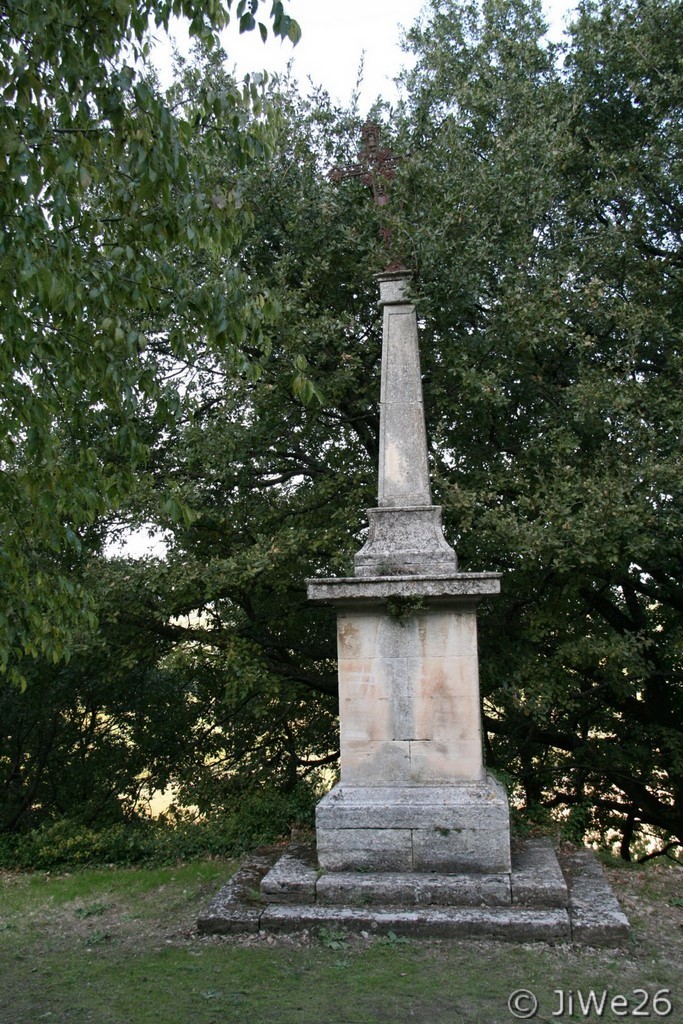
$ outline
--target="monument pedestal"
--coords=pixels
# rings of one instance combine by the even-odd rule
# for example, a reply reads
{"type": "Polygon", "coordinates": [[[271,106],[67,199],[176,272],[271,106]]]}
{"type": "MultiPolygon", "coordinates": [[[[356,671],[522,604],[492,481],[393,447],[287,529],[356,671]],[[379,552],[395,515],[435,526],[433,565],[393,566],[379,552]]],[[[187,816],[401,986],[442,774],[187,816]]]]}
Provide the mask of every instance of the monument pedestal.
{"type": "Polygon", "coordinates": [[[475,605],[482,596],[499,592],[497,574],[453,574],[312,580],[308,584],[308,598],[337,606],[341,782],[319,803],[316,814],[317,855],[321,869],[349,870],[510,872],[509,806],[503,787],[485,772],[483,764],[475,605]]]}

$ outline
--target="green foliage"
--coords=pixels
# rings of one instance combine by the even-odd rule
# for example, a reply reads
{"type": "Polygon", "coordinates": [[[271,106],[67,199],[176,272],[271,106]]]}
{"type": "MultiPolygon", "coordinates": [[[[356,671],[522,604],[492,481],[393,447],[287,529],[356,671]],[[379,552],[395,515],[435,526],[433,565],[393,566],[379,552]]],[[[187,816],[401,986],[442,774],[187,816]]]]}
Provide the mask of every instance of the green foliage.
{"type": "Polygon", "coordinates": [[[348,949],[348,933],[344,930],[327,927],[322,927],[318,929],[318,937],[323,946],[329,949],[338,951],[348,949]]]}
{"type": "Polygon", "coordinates": [[[424,607],[424,599],[420,596],[402,596],[398,595],[387,600],[387,608],[388,614],[402,624],[408,621],[424,607]]]}
{"type": "Polygon", "coordinates": [[[301,785],[296,791],[285,795],[274,790],[254,790],[244,793],[232,808],[225,808],[208,820],[143,820],[91,827],[71,818],[63,818],[21,834],[0,833],[0,867],[11,869],[51,871],[106,864],[119,866],[148,865],[160,866],[210,857],[232,857],[263,844],[273,842],[289,836],[291,826],[311,826],[317,794],[301,785]]]}
{"type": "Polygon", "coordinates": [[[613,2],[581,5],[566,43],[559,48],[546,45],[538,5],[514,2],[461,5],[434,1],[430,26],[410,33],[418,64],[409,76],[402,144],[415,155],[405,164],[404,236],[418,266],[428,410],[434,428],[437,485],[464,566],[503,569],[503,596],[482,618],[482,672],[491,758],[518,779],[517,797],[530,809],[540,804],[556,811],[573,838],[587,832],[609,843],[620,832],[624,856],[640,829],[657,842],[683,834],[681,714],[683,707],[681,648],[681,393],[681,69],[674,41],[682,29],[680,4],[613,2]]]}
{"type": "Polygon", "coordinates": [[[171,645],[167,639],[141,624],[142,613],[157,603],[151,590],[124,579],[127,616],[111,600],[117,577],[113,567],[100,577],[97,588],[81,566],[80,582],[88,587],[99,621],[99,629],[81,633],[68,666],[38,661],[31,665],[27,688],[0,686],[0,830],[24,830],[65,814],[88,825],[102,825],[136,817],[135,807],[148,787],[164,788],[174,767],[187,752],[186,736],[196,718],[187,687],[177,686],[175,680],[159,671],[158,664],[171,645]],[[137,621],[133,626],[129,616],[135,612],[137,621]]]}
{"type": "MultiPolygon", "coordinates": [[[[175,383],[168,375],[173,362],[214,346],[241,363],[246,339],[260,333],[266,303],[263,296],[251,294],[245,277],[236,270],[233,255],[248,215],[226,179],[220,188],[189,156],[202,135],[231,172],[266,153],[272,139],[258,84],[223,81],[220,90],[199,89],[191,96],[162,97],[146,68],[150,25],[166,29],[172,14],[190,19],[190,33],[206,48],[216,48],[218,31],[228,23],[231,3],[127,1],[117,2],[11,2],[0,10],[0,299],[3,309],[0,352],[1,576],[0,671],[22,682],[22,658],[42,656],[58,664],[70,655],[72,633],[93,618],[86,591],[73,586],[69,572],[83,545],[89,546],[98,517],[121,506],[147,462],[150,440],[176,418],[179,403],[175,383]],[[202,288],[188,271],[188,261],[206,249],[222,254],[221,278],[202,288]]],[[[274,34],[298,40],[299,28],[277,1],[271,7],[274,34]]]]}
{"type": "MultiPolygon", "coordinates": [[[[562,51],[547,44],[536,4],[509,2],[464,5],[434,2],[429,27],[410,36],[418,59],[396,129],[395,148],[404,153],[393,214],[395,235],[416,275],[435,492],[464,566],[504,572],[504,596],[482,615],[482,668],[490,760],[516,778],[516,797],[531,813],[554,811],[572,838],[587,832],[609,843],[619,831],[627,854],[635,833],[681,836],[680,536],[681,386],[678,156],[680,74],[671,47],[678,7],[617,4],[583,11],[562,51]],[[621,55],[637,48],[632,77],[624,85],[621,55]],[[650,90],[653,76],[668,86],[650,90]]],[[[214,392],[183,436],[181,475],[197,519],[178,531],[170,560],[195,576],[195,604],[213,618],[218,632],[241,636],[240,663],[248,650],[261,669],[251,676],[263,698],[271,681],[295,680],[313,694],[333,692],[331,620],[304,608],[302,576],[348,572],[366,505],[374,503],[379,339],[373,271],[381,267],[372,208],[360,181],[334,188],[324,173],[347,159],[358,123],[317,94],[308,106],[285,95],[278,104],[287,128],[265,174],[245,177],[244,190],[260,213],[249,236],[250,267],[273,284],[284,310],[256,389],[246,380],[214,392]],[[323,405],[298,403],[279,368],[293,361],[319,391],[323,405]]],[[[286,686],[274,703],[252,704],[267,729],[279,707],[295,737],[314,737],[303,704],[294,729],[286,686]]],[[[278,758],[252,744],[248,765],[276,766],[278,758]]]]}
{"type": "Polygon", "coordinates": [[[128,865],[139,863],[149,855],[154,846],[154,836],[152,830],[143,826],[115,825],[96,831],[76,822],[66,819],[18,836],[0,836],[0,859],[3,867],[41,870],[109,863],[128,865]]]}
{"type": "MultiPolygon", "coordinates": [[[[407,98],[386,127],[386,138],[402,156],[389,219],[396,245],[415,272],[434,494],[464,570],[501,570],[504,594],[481,611],[481,670],[488,762],[508,777],[519,820],[620,846],[624,858],[683,841],[683,755],[681,423],[681,71],[674,41],[682,34],[680,4],[622,0],[583,4],[563,45],[548,45],[538,5],[530,0],[432,1],[425,24],[408,35],[417,63],[406,79],[407,98]]],[[[161,240],[173,294],[202,297],[141,310],[115,344],[127,345],[128,330],[144,320],[153,360],[182,379],[183,399],[170,418],[154,393],[131,387],[148,473],[126,492],[131,522],[150,521],[170,538],[167,558],[135,564],[92,558],[106,526],[94,511],[64,560],[44,577],[50,602],[56,573],[89,595],[101,632],[85,629],[68,670],[76,705],[58,721],[80,732],[86,693],[97,694],[95,720],[112,715],[117,724],[115,760],[125,766],[125,749],[139,751],[150,786],[174,784],[179,806],[234,808],[253,788],[286,794],[327,781],[337,758],[334,615],[306,605],[304,578],[348,573],[363,538],[364,509],[375,504],[381,328],[374,275],[384,262],[375,209],[361,180],[332,184],[328,171],[352,157],[361,132],[357,112],[340,110],[319,90],[304,101],[286,84],[248,94],[254,116],[240,103],[218,60],[210,56],[183,70],[174,92],[182,110],[195,111],[191,139],[179,143],[186,173],[173,196],[194,206],[182,182],[200,181],[240,240],[161,240]],[[216,299],[225,302],[224,326],[207,327],[216,299]],[[183,347],[195,336],[208,342],[200,359],[183,347]],[[254,104],[275,114],[267,134],[254,104]]],[[[31,795],[29,777],[40,763],[30,751],[20,756],[27,813],[55,815],[55,800],[31,795]]],[[[51,431],[71,481],[83,449],[51,431]]],[[[122,199],[92,187],[86,213],[93,218],[122,199]]],[[[136,766],[107,807],[124,806],[141,774],[136,766]]],[[[147,258],[129,223],[122,245],[147,258]]],[[[98,452],[112,444],[113,421],[98,434],[98,452]]],[[[176,224],[195,228],[181,201],[176,224]]],[[[103,425],[97,401],[83,411],[103,425]]],[[[127,96],[133,118],[141,101],[127,96]]]]}

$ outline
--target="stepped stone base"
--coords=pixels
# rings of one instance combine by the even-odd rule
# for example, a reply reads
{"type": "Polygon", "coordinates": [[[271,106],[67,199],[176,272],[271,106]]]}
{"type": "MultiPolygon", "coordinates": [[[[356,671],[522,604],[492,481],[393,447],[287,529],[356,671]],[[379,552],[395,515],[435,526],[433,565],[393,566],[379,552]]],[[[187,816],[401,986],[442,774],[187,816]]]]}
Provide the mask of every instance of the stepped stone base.
{"type": "Polygon", "coordinates": [[[412,937],[485,938],[608,946],[619,946],[629,938],[629,924],[591,851],[576,851],[560,862],[548,840],[531,840],[514,844],[511,871],[494,874],[446,874],[415,872],[320,872],[314,848],[293,845],[283,853],[281,849],[262,852],[251,857],[219,893],[198,922],[199,932],[225,934],[264,931],[286,933],[329,926],[378,935],[393,933],[412,937]]]}

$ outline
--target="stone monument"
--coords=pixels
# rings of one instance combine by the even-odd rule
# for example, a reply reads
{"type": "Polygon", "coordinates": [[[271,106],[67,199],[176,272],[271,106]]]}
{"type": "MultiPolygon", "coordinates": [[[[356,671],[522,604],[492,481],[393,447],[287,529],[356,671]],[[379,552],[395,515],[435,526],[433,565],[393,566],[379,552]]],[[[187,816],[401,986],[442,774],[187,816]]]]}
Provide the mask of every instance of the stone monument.
{"type": "Polygon", "coordinates": [[[408,300],[409,273],[401,269],[379,275],[383,330],[378,507],[369,511],[369,540],[355,558],[355,577],[308,581],[308,597],[337,606],[341,758],[341,780],[318,806],[316,820],[317,854],[322,869],[354,870],[510,872],[511,864],[508,802],[502,786],[485,771],[483,763],[475,606],[482,596],[499,593],[499,576],[492,573],[459,573],[455,551],[446,543],[441,526],[441,510],[431,499],[415,306],[408,300]]]}
{"type": "MultiPolygon", "coordinates": [[[[246,863],[198,921],[201,931],[290,931],[331,924],[370,931],[452,936],[485,935],[511,939],[617,944],[628,936],[628,924],[591,853],[579,850],[565,860],[563,871],[549,840],[511,843],[508,801],[503,787],[484,767],[478,669],[476,604],[484,597],[500,593],[500,576],[494,572],[459,573],[456,553],[443,536],[440,507],[432,505],[415,307],[410,298],[410,272],[392,260],[378,282],[383,318],[378,505],[370,511],[367,544],[355,555],[354,577],[307,580],[309,600],[336,606],[340,713],[340,780],[317,806],[315,849],[294,844],[280,855],[265,852],[246,863]],[[261,901],[253,902],[254,887],[260,886],[261,901]]],[[[377,206],[386,205],[386,183],[394,173],[395,161],[380,147],[377,126],[366,126],[363,162],[338,175],[361,176],[372,188],[377,206]]],[[[384,224],[381,235],[390,251],[390,232],[384,224]]]]}

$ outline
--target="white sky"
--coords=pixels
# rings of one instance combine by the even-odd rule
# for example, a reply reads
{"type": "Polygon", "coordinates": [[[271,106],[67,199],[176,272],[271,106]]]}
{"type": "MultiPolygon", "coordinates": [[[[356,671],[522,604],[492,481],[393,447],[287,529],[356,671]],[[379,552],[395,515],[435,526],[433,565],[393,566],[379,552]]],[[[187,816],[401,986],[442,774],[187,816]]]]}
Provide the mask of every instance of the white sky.
{"type": "MultiPolygon", "coordinates": [[[[240,76],[250,71],[283,71],[291,58],[296,76],[304,84],[309,77],[315,84],[325,86],[334,99],[346,105],[353,93],[361,60],[364,53],[364,75],[360,98],[361,115],[365,113],[379,94],[392,103],[397,95],[392,79],[407,62],[409,57],[400,50],[401,30],[409,28],[417,19],[425,5],[424,0],[285,0],[286,11],[298,21],[302,29],[302,39],[294,49],[288,40],[283,42],[270,36],[264,45],[257,30],[240,36],[234,22],[223,35],[223,43],[230,59],[234,60],[240,76]]],[[[573,0],[543,0],[553,38],[560,37],[564,17],[575,5],[573,0]]],[[[169,82],[169,45],[165,41],[156,50],[156,61],[164,85],[169,82]]],[[[177,46],[184,52],[187,48],[187,34],[180,25],[175,35],[177,46]]],[[[271,4],[270,0],[262,0],[257,15],[266,23],[271,4]]]]}

